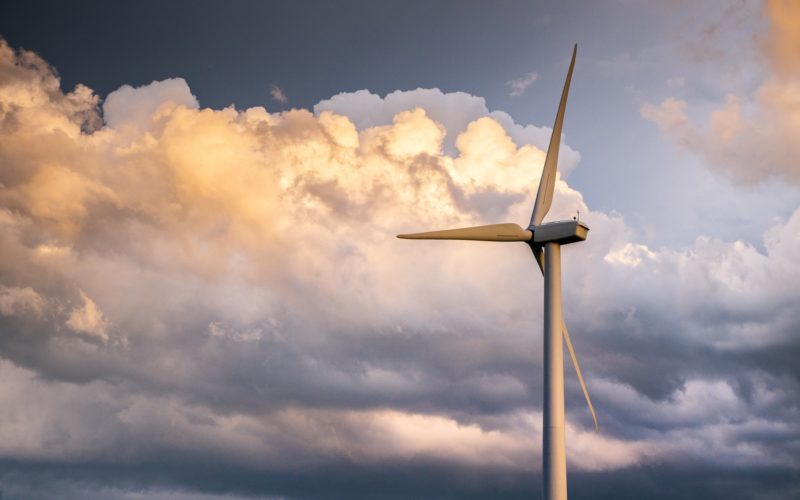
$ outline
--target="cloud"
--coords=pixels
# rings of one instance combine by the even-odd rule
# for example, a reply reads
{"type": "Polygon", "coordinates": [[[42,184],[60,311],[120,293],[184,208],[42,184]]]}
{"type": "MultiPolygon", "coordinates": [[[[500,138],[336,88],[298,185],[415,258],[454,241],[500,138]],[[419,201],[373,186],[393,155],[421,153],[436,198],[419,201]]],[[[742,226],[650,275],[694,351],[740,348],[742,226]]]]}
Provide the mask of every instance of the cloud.
{"type": "Polygon", "coordinates": [[[779,177],[795,184],[800,183],[800,147],[795,139],[800,133],[800,66],[800,43],[796,43],[800,36],[800,8],[796,3],[783,0],[772,0],[766,3],[766,14],[771,26],[760,46],[761,57],[769,63],[765,69],[766,77],[751,95],[728,93],[723,104],[708,115],[707,124],[699,125],[687,113],[688,103],[683,99],[667,98],[657,105],[645,103],[640,110],[643,117],[657,124],[663,133],[674,140],[683,148],[705,159],[708,166],[738,184],[750,185],[763,182],[771,177],[779,177]]]}
{"type": "Polygon", "coordinates": [[[262,330],[259,328],[237,331],[220,322],[214,321],[208,324],[208,333],[214,337],[228,338],[243,342],[257,341],[263,339],[262,330]]]}
{"type": "MultiPolygon", "coordinates": [[[[446,132],[444,140],[444,152],[450,155],[457,155],[456,140],[469,124],[482,117],[490,117],[502,127],[517,146],[532,145],[543,151],[547,150],[551,133],[551,128],[517,124],[509,114],[500,110],[489,111],[485,99],[462,92],[453,92],[445,93],[438,89],[420,89],[410,91],[395,91],[388,94],[383,98],[366,90],[340,93],[315,105],[314,112],[318,115],[325,110],[347,116],[359,130],[391,123],[394,117],[401,112],[418,108],[424,109],[427,115],[436,122],[442,124],[446,132]]],[[[559,157],[559,172],[567,177],[580,161],[580,155],[567,144],[562,144],[559,157]]]]}
{"type": "Polygon", "coordinates": [[[135,126],[142,130],[148,129],[155,112],[163,103],[172,103],[196,109],[200,106],[195,96],[191,92],[185,80],[181,78],[173,78],[160,81],[155,81],[145,86],[135,88],[128,85],[124,85],[108,95],[103,104],[103,118],[108,127],[117,128],[127,125],[135,126]]]}
{"type": "Polygon", "coordinates": [[[523,95],[526,91],[538,78],[538,74],[534,72],[530,72],[520,78],[510,80],[506,83],[510,88],[509,96],[513,97],[517,97],[523,95]]]}
{"type": "Polygon", "coordinates": [[[108,330],[108,325],[102,313],[97,306],[83,291],[79,291],[83,305],[72,310],[66,322],[67,326],[74,331],[96,337],[105,342],[109,341],[108,330]]]}
{"type": "MultiPolygon", "coordinates": [[[[386,497],[486,496],[488,491],[524,497],[534,488],[541,433],[541,282],[526,246],[398,241],[396,233],[504,221],[526,223],[545,154],[537,141],[548,129],[515,124],[506,113],[488,111],[480,97],[423,89],[380,96],[364,91],[338,95],[308,110],[271,114],[262,108],[200,109],[183,79],[111,93],[100,114],[91,90],[61,93],[55,71],[29,53],[15,54],[6,44],[0,46],[0,121],[0,377],[0,461],[10,464],[0,476],[0,489],[14,495],[46,498],[53,484],[77,498],[144,485],[156,497],[188,492],[325,498],[346,483],[386,497]]],[[[701,237],[688,249],[650,248],[639,242],[621,216],[591,210],[578,192],[560,177],[550,218],[568,218],[578,209],[591,228],[589,242],[564,248],[564,300],[567,318],[604,431],[595,436],[575,378],[567,374],[568,452],[576,489],[596,477],[612,483],[642,473],[641,497],[648,497],[664,466],[686,479],[702,466],[717,478],[737,472],[757,486],[767,481],[750,471],[767,466],[784,494],[797,461],[791,438],[797,435],[797,345],[800,211],[766,231],[762,247],[701,237]]],[[[565,147],[567,161],[577,162],[579,155],[565,147]]],[[[705,496],[725,496],[720,486],[705,496]]]]}
{"type": "Polygon", "coordinates": [[[41,314],[44,306],[42,297],[30,287],[9,287],[4,285],[0,285],[0,314],[10,316],[30,312],[36,314],[41,314]]]}
{"type": "Polygon", "coordinates": [[[766,3],[766,14],[771,24],[771,29],[768,33],[765,42],[765,49],[778,73],[785,77],[796,78],[800,72],[800,62],[797,57],[800,44],[800,6],[788,0],[771,0],[766,3]]]}
{"type": "Polygon", "coordinates": [[[270,88],[270,96],[276,101],[283,104],[288,104],[288,98],[283,91],[278,85],[274,84],[270,88]]]}
{"type": "MultiPolygon", "coordinates": [[[[46,62],[33,52],[22,50],[17,54],[4,40],[0,39],[0,65],[3,69],[2,80],[3,92],[0,96],[0,105],[3,111],[3,119],[0,125],[6,130],[14,127],[19,120],[37,120],[37,125],[43,130],[69,132],[91,131],[100,125],[100,117],[97,107],[99,100],[88,87],[78,84],[72,92],[65,94],[61,92],[59,80],[46,62]],[[32,108],[36,109],[35,115],[29,114],[32,108]]],[[[7,165],[4,169],[4,176],[15,175],[15,165],[7,165]]]]}

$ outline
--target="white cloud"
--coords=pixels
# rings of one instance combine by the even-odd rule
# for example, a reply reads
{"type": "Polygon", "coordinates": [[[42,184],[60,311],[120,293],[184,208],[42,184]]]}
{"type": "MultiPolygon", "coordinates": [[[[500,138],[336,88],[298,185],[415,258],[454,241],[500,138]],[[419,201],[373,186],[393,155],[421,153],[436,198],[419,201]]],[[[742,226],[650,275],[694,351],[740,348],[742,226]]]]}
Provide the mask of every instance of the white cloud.
{"type": "Polygon", "coordinates": [[[274,100],[283,104],[288,103],[288,98],[282,89],[282,88],[275,84],[270,87],[270,95],[274,100]]]}
{"type": "Polygon", "coordinates": [[[104,317],[102,312],[95,303],[82,291],[80,291],[80,296],[83,302],[82,306],[74,308],[71,312],[65,324],[75,332],[84,333],[98,338],[104,342],[108,342],[109,338],[108,333],[108,324],[104,317]]]}
{"type": "MultiPolygon", "coordinates": [[[[531,125],[520,125],[505,111],[489,111],[485,99],[462,92],[445,93],[438,89],[419,89],[409,91],[395,91],[388,94],[383,98],[366,90],[338,94],[315,105],[314,110],[317,115],[326,110],[346,116],[360,129],[384,125],[392,122],[394,116],[404,111],[422,107],[431,119],[443,125],[446,132],[444,143],[444,152],[450,155],[457,154],[456,139],[466,129],[469,124],[482,117],[489,117],[499,123],[517,146],[532,145],[545,152],[549,144],[551,128],[531,125]]],[[[559,172],[566,177],[576,167],[580,160],[580,154],[564,143],[560,148],[559,163],[559,172]]]]}
{"type": "Polygon", "coordinates": [[[145,86],[135,87],[124,85],[107,96],[103,105],[103,116],[107,125],[114,128],[119,128],[125,125],[132,125],[144,130],[149,128],[155,111],[161,105],[169,102],[195,109],[199,107],[197,99],[191,92],[185,80],[181,78],[173,78],[160,81],[155,81],[145,86]]]}
{"type": "Polygon", "coordinates": [[[522,96],[526,91],[538,78],[538,74],[534,72],[530,72],[522,77],[508,81],[507,84],[510,88],[509,96],[514,97],[522,96]]]}
{"type": "Polygon", "coordinates": [[[630,242],[617,249],[612,250],[604,256],[604,260],[607,262],[620,264],[633,267],[639,266],[644,259],[656,260],[659,257],[645,245],[630,243],[630,242]]]}

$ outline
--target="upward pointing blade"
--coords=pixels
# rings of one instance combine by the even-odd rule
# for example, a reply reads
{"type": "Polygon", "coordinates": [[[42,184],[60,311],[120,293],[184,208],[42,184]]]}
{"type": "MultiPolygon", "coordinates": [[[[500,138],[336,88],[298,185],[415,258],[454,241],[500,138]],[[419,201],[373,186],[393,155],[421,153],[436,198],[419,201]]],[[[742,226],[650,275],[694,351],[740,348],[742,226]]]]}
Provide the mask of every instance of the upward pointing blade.
{"type": "MultiPolygon", "coordinates": [[[[569,354],[574,367],[586,401],[593,418],[594,425],[596,433],[599,429],[596,414],[587,389],[573,346],[571,342],[566,324],[562,316],[562,330],[569,354]]],[[[532,251],[542,273],[544,276],[544,257],[542,247],[537,245],[531,245],[532,251]]]]}
{"type": "Polygon", "coordinates": [[[574,47],[573,53],[563,90],[545,161],[542,174],[539,185],[532,215],[529,227],[533,228],[539,225],[551,207],[554,190],[559,149],[566,103],[575,62],[577,47],[577,43],[574,47]]]}

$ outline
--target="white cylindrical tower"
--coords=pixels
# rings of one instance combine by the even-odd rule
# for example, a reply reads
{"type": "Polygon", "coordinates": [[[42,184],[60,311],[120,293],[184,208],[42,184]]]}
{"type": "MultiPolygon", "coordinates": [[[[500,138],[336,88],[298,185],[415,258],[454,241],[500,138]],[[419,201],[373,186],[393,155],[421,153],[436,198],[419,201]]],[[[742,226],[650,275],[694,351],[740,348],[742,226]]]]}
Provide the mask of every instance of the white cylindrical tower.
{"type": "Polygon", "coordinates": [[[560,244],[552,241],[545,244],[545,259],[544,328],[544,395],[543,418],[543,487],[545,500],[567,500],[567,489],[565,433],[564,384],[561,289],[561,265],[560,244]]]}

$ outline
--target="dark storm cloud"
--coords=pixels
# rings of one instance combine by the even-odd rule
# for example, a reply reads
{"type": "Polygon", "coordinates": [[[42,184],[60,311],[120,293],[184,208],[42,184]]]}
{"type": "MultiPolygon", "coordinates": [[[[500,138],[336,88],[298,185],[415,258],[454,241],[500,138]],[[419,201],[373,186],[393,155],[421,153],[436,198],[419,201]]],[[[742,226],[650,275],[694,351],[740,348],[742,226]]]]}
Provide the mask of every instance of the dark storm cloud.
{"type": "MultiPolygon", "coordinates": [[[[451,499],[516,498],[530,498],[532,491],[540,491],[541,484],[535,475],[488,469],[453,469],[436,463],[363,465],[344,462],[323,467],[307,467],[300,471],[270,471],[228,467],[224,464],[196,457],[180,457],[180,460],[142,464],[133,467],[102,464],[59,465],[3,462],[0,483],[5,498],[16,498],[20,493],[30,500],[43,500],[55,496],[66,499],[97,498],[120,500],[151,498],[174,500],[197,498],[205,500],[259,498],[340,498],[398,500],[414,497],[451,499]],[[51,479],[45,483],[40,482],[43,475],[51,479]],[[129,485],[130,490],[118,486],[129,485]]],[[[701,464],[688,463],[681,466],[638,467],[613,474],[580,472],[571,475],[570,497],[578,499],[611,498],[623,500],[649,499],[668,500],[682,496],[688,498],[726,498],[744,500],[755,498],[751,492],[758,492],[757,498],[780,500],[799,494],[797,469],[754,468],[748,474],[701,464]]]]}

